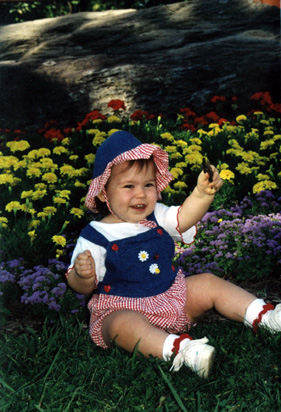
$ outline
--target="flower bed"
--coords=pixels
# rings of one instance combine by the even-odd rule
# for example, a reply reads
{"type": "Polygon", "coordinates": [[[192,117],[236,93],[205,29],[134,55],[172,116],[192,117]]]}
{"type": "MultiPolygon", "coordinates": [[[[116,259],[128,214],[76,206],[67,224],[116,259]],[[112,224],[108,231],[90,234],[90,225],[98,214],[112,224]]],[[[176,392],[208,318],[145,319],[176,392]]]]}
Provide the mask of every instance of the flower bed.
{"type": "Polygon", "coordinates": [[[171,171],[175,179],[163,194],[163,201],[167,204],[180,204],[194,186],[205,156],[218,167],[225,184],[216,197],[211,210],[199,224],[199,231],[196,243],[174,258],[187,274],[209,270],[239,279],[269,276],[280,271],[280,236],[281,174],[280,170],[281,154],[281,105],[272,101],[267,92],[252,95],[253,110],[245,115],[239,113],[238,106],[235,98],[228,100],[222,96],[213,96],[214,111],[199,116],[189,108],[181,108],[178,114],[170,118],[140,110],[128,116],[123,100],[114,100],[108,103],[114,115],[106,116],[96,110],[89,113],[75,126],[62,129],[52,121],[36,132],[1,130],[0,175],[1,194],[0,205],[0,233],[1,237],[0,276],[2,299],[8,302],[15,298],[39,311],[78,311],[85,303],[83,297],[74,295],[65,285],[64,274],[75,242],[80,231],[94,216],[84,208],[84,200],[91,177],[96,150],[102,142],[116,130],[129,130],[142,141],[161,145],[169,154],[171,171]]]}

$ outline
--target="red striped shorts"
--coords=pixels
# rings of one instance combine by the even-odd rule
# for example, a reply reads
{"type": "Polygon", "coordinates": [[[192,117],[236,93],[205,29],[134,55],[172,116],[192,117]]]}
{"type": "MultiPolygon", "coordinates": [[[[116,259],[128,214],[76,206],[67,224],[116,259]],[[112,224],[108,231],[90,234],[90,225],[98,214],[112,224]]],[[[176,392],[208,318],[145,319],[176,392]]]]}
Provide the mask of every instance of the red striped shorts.
{"type": "Polygon", "coordinates": [[[102,325],[104,318],[113,312],[120,310],[128,310],[135,311],[145,316],[152,325],[169,333],[180,333],[191,327],[191,322],[185,312],[186,296],[186,287],[185,276],[179,271],[173,284],[167,291],[161,294],[150,297],[140,298],[132,298],[101,294],[93,296],[88,304],[88,308],[91,314],[90,323],[90,336],[96,345],[106,349],[108,347],[104,341],[102,334],[102,325]]]}

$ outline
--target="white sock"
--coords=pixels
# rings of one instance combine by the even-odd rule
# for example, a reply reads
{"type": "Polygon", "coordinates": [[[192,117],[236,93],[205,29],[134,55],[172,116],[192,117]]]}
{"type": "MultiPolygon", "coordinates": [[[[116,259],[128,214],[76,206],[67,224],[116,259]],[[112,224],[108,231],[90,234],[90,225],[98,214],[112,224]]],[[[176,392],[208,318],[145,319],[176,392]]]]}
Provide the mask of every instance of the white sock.
{"type": "Polygon", "coordinates": [[[244,324],[252,328],[253,327],[253,323],[258,317],[260,313],[263,309],[264,305],[266,305],[266,303],[263,299],[259,299],[257,298],[249,305],[246,311],[246,313],[244,317],[244,324]]]}
{"type": "MultiPolygon", "coordinates": [[[[171,334],[169,334],[165,340],[164,343],[162,352],[162,356],[165,361],[166,361],[170,360],[173,354],[173,349],[175,340],[180,337],[179,335],[171,334]]],[[[180,344],[179,348],[180,350],[184,348],[187,342],[191,340],[192,339],[186,338],[181,341],[180,344]]]]}

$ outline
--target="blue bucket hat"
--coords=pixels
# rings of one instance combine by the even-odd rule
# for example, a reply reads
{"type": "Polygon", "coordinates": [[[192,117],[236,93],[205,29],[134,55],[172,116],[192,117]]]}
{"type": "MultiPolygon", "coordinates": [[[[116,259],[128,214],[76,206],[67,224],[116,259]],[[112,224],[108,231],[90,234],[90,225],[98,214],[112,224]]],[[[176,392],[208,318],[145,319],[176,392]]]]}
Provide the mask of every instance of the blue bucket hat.
{"type": "Polygon", "coordinates": [[[95,200],[95,197],[100,194],[105,187],[111,174],[111,170],[113,166],[132,160],[145,159],[149,159],[152,157],[156,167],[156,187],[158,200],[161,200],[161,193],[173,179],[173,175],[169,171],[169,162],[168,155],[164,150],[157,146],[150,144],[143,144],[129,132],[122,131],[115,132],[103,142],[97,151],[94,164],[93,179],[90,185],[86,198],[85,203],[88,208],[94,212],[97,212],[95,200]]]}

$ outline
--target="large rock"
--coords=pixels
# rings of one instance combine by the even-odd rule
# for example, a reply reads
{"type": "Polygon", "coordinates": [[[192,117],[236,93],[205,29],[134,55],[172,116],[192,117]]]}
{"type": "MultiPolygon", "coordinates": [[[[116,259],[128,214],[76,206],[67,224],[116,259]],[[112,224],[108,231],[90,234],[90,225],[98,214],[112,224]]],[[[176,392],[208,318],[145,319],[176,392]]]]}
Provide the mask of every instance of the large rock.
{"type": "Polygon", "coordinates": [[[39,20],[0,27],[0,127],[19,128],[42,125],[46,120],[55,119],[69,125],[81,120],[89,110],[98,109],[105,113],[110,99],[123,99],[130,113],[137,108],[153,112],[175,112],[181,107],[190,106],[199,112],[208,109],[208,102],[213,95],[238,96],[244,101],[255,91],[270,91],[275,100],[280,99],[280,25],[278,8],[247,0],[191,0],[184,2],[141,10],[113,10],[105,12],[87,12],[56,18],[39,20]]]}

